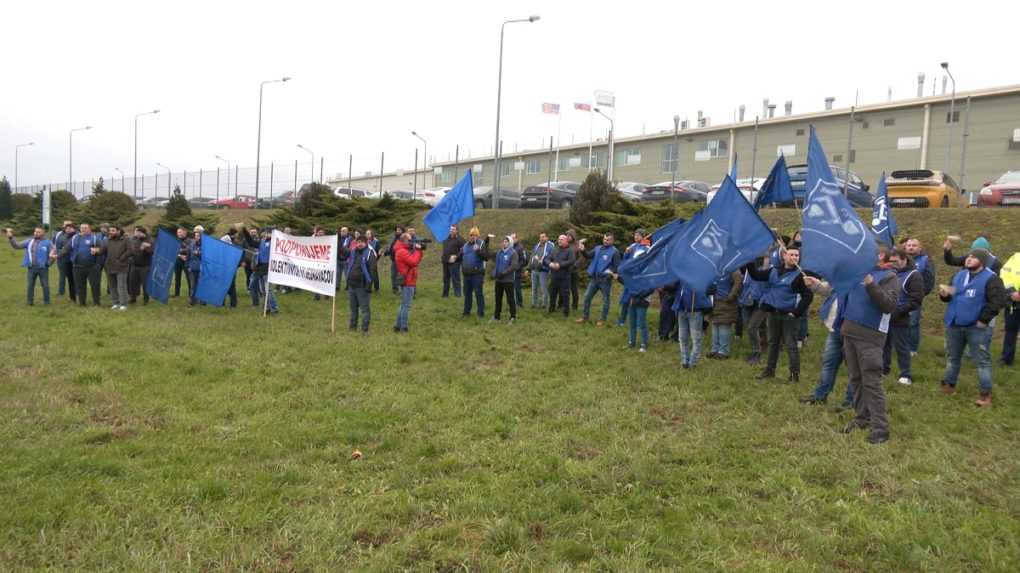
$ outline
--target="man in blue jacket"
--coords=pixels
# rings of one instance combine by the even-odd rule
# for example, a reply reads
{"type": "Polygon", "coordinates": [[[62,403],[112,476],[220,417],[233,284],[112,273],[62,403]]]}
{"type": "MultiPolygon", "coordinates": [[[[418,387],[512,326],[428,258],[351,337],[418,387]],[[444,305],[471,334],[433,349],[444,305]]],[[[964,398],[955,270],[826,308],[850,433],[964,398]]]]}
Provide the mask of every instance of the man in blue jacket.
{"type": "Polygon", "coordinates": [[[91,290],[94,306],[100,306],[100,288],[101,274],[100,255],[104,242],[100,235],[93,233],[90,223],[82,223],[77,234],[67,243],[61,253],[69,256],[73,266],[74,282],[77,290],[76,297],[80,306],[86,306],[86,286],[91,290]]]}
{"type": "Polygon", "coordinates": [[[45,238],[45,230],[41,227],[35,227],[32,238],[19,243],[15,239],[11,229],[5,230],[12,248],[25,250],[22,265],[27,270],[27,302],[30,307],[34,304],[34,291],[36,279],[40,281],[42,287],[44,304],[50,304],[50,293],[48,271],[51,262],[57,257],[51,241],[45,238]]]}
{"type": "Polygon", "coordinates": [[[583,303],[583,316],[575,322],[582,325],[590,320],[591,303],[597,292],[602,292],[602,301],[601,318],[597,321],[596,326],[604,326],[608,318],[613,281],[616,276],[621,257],[619,251],[613,246],[614,240],[612,233],[606,233],[603,237],[602,244],[591,251],[586,250],[583,240],[579,244],[578,251],[579,259],[590,261],[587,267],[587,273],[589,280],[583,303]]]}
{"type": "Polygon", "coordinates": [[[545,308],[548,304],[549,297],[548,286],[549,270],[548,263],[553,251],[553,244],[548,240],[548,236],[545,232],[539,234],[539,242],[533,247],[530,266],[532,281],[532,295],[531,308],[545,308]]]}
{"type": "Polygon", "coordinates": [[[76,233],[75,227],[71,221],[64,221],[63,229],[55,235],[53,242],[58,256],[56,263],[58,271],[58,278],[59,282],[57,296],[63,296],[65,292],[65,283],[66,281],[68,295],[72,303],[76,301],[76,291],[73,279],[73,266],[68,255],[60,255],[64,248],[76,233]]]}

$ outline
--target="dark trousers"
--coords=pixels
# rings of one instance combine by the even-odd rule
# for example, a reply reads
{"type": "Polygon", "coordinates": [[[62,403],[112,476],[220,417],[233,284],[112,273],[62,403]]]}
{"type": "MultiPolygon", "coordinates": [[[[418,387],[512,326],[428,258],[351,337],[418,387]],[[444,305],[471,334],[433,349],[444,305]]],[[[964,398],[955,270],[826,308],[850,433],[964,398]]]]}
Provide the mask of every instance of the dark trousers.
{"type": "Polygon", "coordinates": [[[766,311],[754,306],[744,306],[741,311],[745,314],[745,323],[752,354],[760,354],[762,350],[768,343],[767,319],[769,315],[766,311]]]}
{"type": "Polygon", "coordinates": [[[870,343],[859,339],[844,337],[844,352],[849,374],[849,383],[854,389],[854,407],[856,414],[853,422],[860,427],[870,426],[871,435],[888,435],[889,431],[886,413],[886,398],[882,383],[882,344],[870,343]]]}
{"type": "Polygon", "coordinates": [[[442,297],[449,297],[451,283],[453,287],[455,297],[461,297],[461,263],[455,263],[443,262],[443,284],[442,297]]]}
{"type": "Polygon", "coordinates": [[[196,297],[201,273],[197,270],[189,270],[189,294],[190,304],[194,305],[198,302],[196,297]]]}
{"type": "Polygon", "coordinates": [[[48,267],[36,268],[27,268],[27,301],[28,305],[34,305],[34,291],[36,280],[38,279],[42,288],[44,300],[44,304],[50,304],[50,291],[48,267]]]}
{"type": "Polygon", "coordinates": [[[677,340],[677,330],[676,313],[671,309],[675,299],[675,293],[671,292],[663,292],[660,298],[659,321],[659,326],[658,335],[660,340],[677,340]]]}
{"type": "Polygon", "coordinates": [[[1018,333],[1020,330],[1020,305],[1013,303],[1008,303],[1004,311],[1004,322],[1005,328],[1001,358],[1001,362],[1005,365],[1012,365],[1014,362],[1018,333]]]}
{"type": "Polygon", "coordinates": [[[228,289],[227,296],[229,300],[229,304],[230,308],[237,308],[238,299],[236,287],[236,270],[235,274],[232,280],[228,289]]]}
{"type": "Polygon", "coordinates": [[[397,294],[399,291],[399,286],[397,280],[398,274],[394,255],[391,259],[390,273],[392,293],[397,294]]]}
{"type": "Polygon", "coordinates": [[[188,286],[189,297],[191,296],[194,289],[192,282],[192,275],[187,269],[187,263],[179,259],[175,260],[174,273],[174,296],[176,297],[180,296],[182,283],[181,279],[183,274],[188,286]]]}
{"type": "Polygon", "coordinates": [[[780,348],[780,343],[786,346],[789,362],[789,372],[793,375],[799,375],[800,367],[800,358],[797,346],[797,337],[800,326],[799,318],[790,316],[789,314],[776,312],[768,314],[768,351],[767,370],[774,373],[777,366],[780,348]]]}
{"type": "Polygon", "coordinates": [[[463,275],[464,285],[464,303],[463,312],[466,316],[472,312],[472,303],[477,302],[476,306],[477,316],[483,317],[485,313],[485,303],[483,287],[484,283],[484,274],[463,275]]]}
{"type": "Polygon", "coordinates": [[[899,377],[912,379],[911,364],[911,359],[909,345],[909,325],[902,326],[890,326],[883,349],[883,373],[889,373],[891,369],[892,356],[895,351],[899,372],[899,377]]]}
{"type": "Polygon", "coordinates": [[[76,290],[74,280],[73,264],[69,261],[57,262],[59,283],[58,286],[58,296],[63,296],[65,292],[65,281],[66,281],[69,297],[73,303],[76,299],[76,290]]]}
{"type": "Polygon", "coordinates": [[[513,283],[513,288],[515,296],[517,306],[523,306],[523,288],[522,283],[524,271],[523,269],[519,269],[515,274],[515,277],[513,283]]]}
{"type": "Polygon", "coordinates": [[[149,300],[149,294],[147,282],[147,278],[149,266],[141,267],[132,265],[129,273],[128,288],[130,302],[135,302],[139,294],[144,293],[143,299],[146,304],[149,300]]]}
{"type": "Polygon", "coordinates": [[[76,294],[78,303],[85,307],[87,298],[86,291],[86,285],[90,286],[94,305],[100,306],[100,296],[101,268],[96,264],[91,265],[75,265],[73,270],[74,278],[74,282],[77,292],[76,294]]]}
{"type": "Polygon", "coordinates": [[[577,311],[579,302],[579,277],[575,272],[571,272],[569,280],[570,298],[572,310],[577,311]]]}
{"type": "Polygon", "coordinates": [[[348,289],[348,293],[350,309],[349,330],[356,330],[358,325],[359,313],[361,318],[361,330],[368,333],[371,315],[370,301],[371,295],[369,288],[354,287],[348,289]]]}
{"type": "Polygon", "coordinates": [[[570,291],[571,275],[560,273],[553,273],[550,278],[549,295],[550,295],[548,312],[553,313],[557,307],[562,308],[563,316],[569,316],[570,306],[570,291]]]}
{"type": "Polygon", "coordinates": [[[506,296],[508,303],[510,316],[511,320],[516,318],[517,306],[514,293],[514,287],[512,282],[495,282],[495,309],[494,318],[500,321],[504,295],[506,296]]]}

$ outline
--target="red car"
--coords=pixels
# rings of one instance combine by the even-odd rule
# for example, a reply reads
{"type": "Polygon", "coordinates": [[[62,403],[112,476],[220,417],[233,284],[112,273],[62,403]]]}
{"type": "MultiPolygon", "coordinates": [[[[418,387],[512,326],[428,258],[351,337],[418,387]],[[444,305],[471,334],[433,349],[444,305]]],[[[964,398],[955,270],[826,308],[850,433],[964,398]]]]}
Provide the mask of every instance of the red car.
{"type": "Polygon", "coordinates": [[[1020,170],[1008,171],[995,181],[986,183],[979,193],[978,206],[984,207],[1005,206],[1020,206],[1020,170]]]}
{"type": "Polygon", "coordinates": [[[250,209],[255,207],[256,201],[254,197],[248,196],[239,196],[231,198],[224,198],[214,202],[212,207],[219,209],[250,209]]]}

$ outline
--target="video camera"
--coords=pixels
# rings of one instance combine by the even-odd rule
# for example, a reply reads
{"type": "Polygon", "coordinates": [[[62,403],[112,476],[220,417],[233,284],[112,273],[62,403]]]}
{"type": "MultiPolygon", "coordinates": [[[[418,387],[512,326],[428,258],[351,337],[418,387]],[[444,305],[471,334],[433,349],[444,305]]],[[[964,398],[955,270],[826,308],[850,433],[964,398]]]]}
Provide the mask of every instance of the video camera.
{"type": "Polygon", "coordinates": [[[433,239],[416,237],[411,240],[418,249],[425,250],[426,246],[433,243],[433,239]]]}

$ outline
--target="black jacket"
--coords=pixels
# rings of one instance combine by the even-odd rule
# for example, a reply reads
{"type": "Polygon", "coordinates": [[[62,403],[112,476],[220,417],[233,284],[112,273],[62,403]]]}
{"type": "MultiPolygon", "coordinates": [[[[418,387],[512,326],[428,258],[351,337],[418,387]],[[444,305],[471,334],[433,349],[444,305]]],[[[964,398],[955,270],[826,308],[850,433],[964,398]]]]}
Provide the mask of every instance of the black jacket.
{"type": "MultiPolygon", "coordinates": [[[[903,327],[909,326],[909,314],[917,309],[921,308],[925,294],[924,275],[920,272],[914,272],[906,281],[906,283],[900,285],[901,291],[906,294],[906,298],[899,301],[896,310],[890,315],[890,326],[903,327]]],[[[916,266],[912,261],[908,263],[906,270],[916,270],[916,266]]]]}
{"type": "Polygon", "coordinates": [[[374,252],[366,247],[360,252],[356,249],[346,249],[345,258],[354,258],[350,267],[350,272],[347,276],[347,284],[348,288],[360,288],[371,289],[375,281],[378,277],[377,258],[374,252]],[[370,275],[366,277],[362,268],[361,263],[361,258],[365,258],[365,265],[368,269],[370,275]]]}
{"type": "Polygon", "coordinates": [[[131,257],[131,264],[135,267],[143,268],[151,266],[153,241],[149,238],[139,239],[132,237],[129,241],[129,250],[131,257]],[[141,248],[143,243],[148,243],[149,247],[146,249],[141,248]]]}
{"type": "MultiPolygon", "coordinates": [[[[800,301],[795,309],[793,314],[798,317],[805,316],[810,306],[814,296],[812,292],[806,285],[803,279],[803,274],[796,267],[787,269],[784,265],[776,268],[780,276],[791,272],[795,272],[799,274],[793,281],[791,285],[792,290],[800,296],[800,301]]],[[[772,268],[766,269],[759,269],[753,261],[744,267],[751,279],[761,281],[769,281],[772,268]]],[[[761,308],[768,312],[773,312],[776,310],[767,304],[762,303],[761,308]]]]}
{"type": "Polygon", "coordinates": [[[553,251],[549,259],[550,263],[559,263],[560,268],[556,269],[550,267],[550,272],[553,277],[567,277],[571,274],[577,260],[576,252],[574,248],[570,246],[563,248],[556,246],[553,251]]]}
{"type": "Polygon", "coordinates": [[[449,260],[451,256],[456,257],[456,262],[461,261],[462,249],[466,242],[465,240],[458,235],[457,237],[448,237],[442,241],[442,260],[443,264],[450,264],[449,260]]]}

